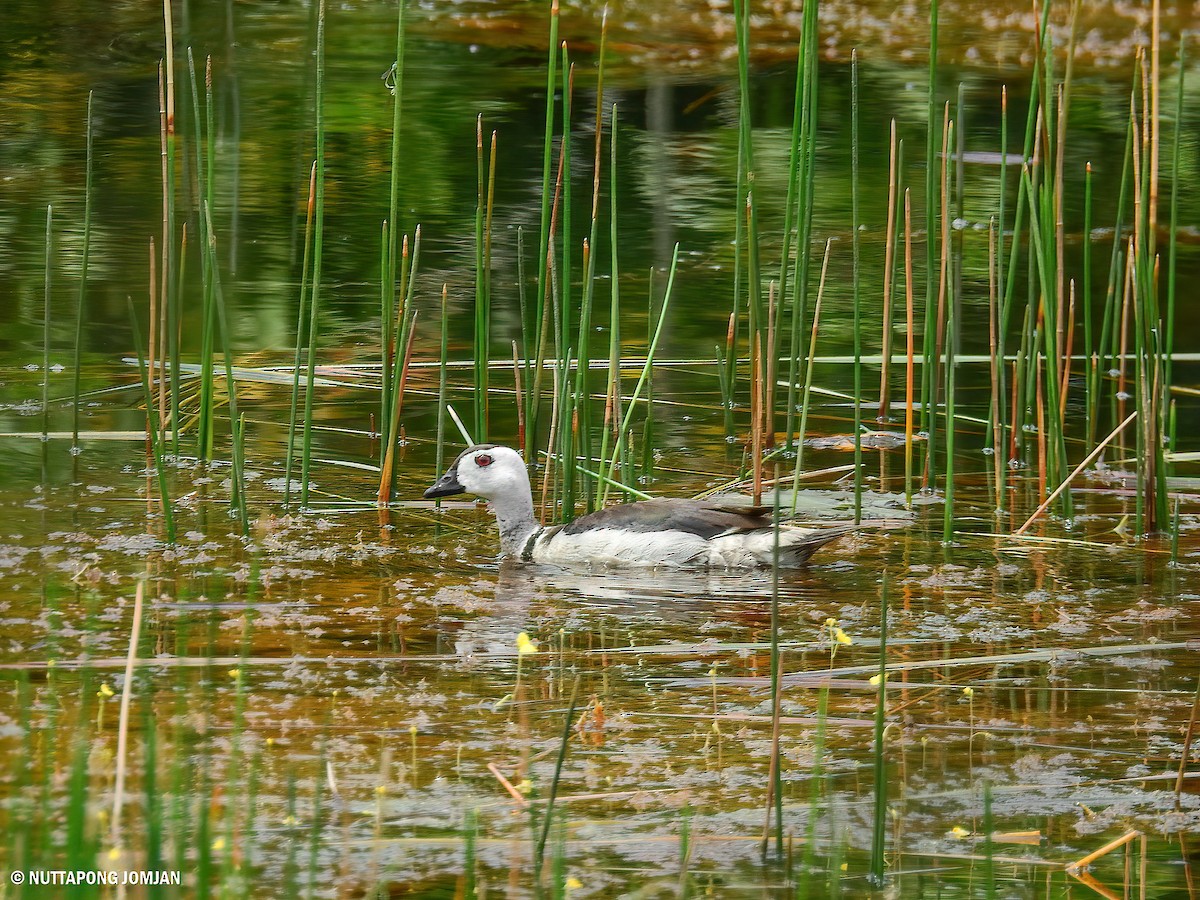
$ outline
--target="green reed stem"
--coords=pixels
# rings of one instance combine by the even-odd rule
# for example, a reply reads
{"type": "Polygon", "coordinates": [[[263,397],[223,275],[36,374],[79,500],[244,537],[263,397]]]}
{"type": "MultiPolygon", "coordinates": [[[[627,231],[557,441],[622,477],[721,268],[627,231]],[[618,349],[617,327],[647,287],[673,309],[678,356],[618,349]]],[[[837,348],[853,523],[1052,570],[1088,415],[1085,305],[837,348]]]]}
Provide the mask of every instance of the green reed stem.
{"type": "MultiPolygon", "coordinates": [[[[770,681],[772,720],[771,754],[769,795],[773,801],[775,846],[777,857],[782,858],[784,849],[783,812],[783,759],[780,745],[782,705],[781,686],[782,666],[780,650],[780,630],[781,626],[779,560],[781,528],[781,510],[779,494],[777,490],[773,495],[772,536],[772,566],[770,618],[770,681]]],[[[779,483],[779,465],[777,460],[774,466],[774,482],[779,483]]],[[[763,855],[765,856],[767,836],[764,831],[763,855]]]]}
{"type": "Polygon", "coordinates": [[[574,682],[561,737],[541,828],[536,844],[534,858],[534,883],[540,884],[544,859],[545,847],[553,817],[563,766],[571,738],[579,692],[580,676],[576,675],[574,682]]]}
{"type": "MultiPolygon", "coordinates": [[[[813,319],[809,344],[806,356],[799,426],[795,448],[794,480],[798,484],[802,472],[809,406],[810,401],[817,342],[818,337],[825,283],[833,238],[826,240],[822,261],[821,272],[816,299],[813,310],[813,319]]],[[[795,491],[793,495],[792,514],[795,510],[800,491],[795,491]]]]}
{"type": "MultiPolygon", "coordinates": [[[[618,434],[623,439],[628,434],[633,414],[652,373],[654,358],[662,335],[667,313],[670,307],[679,255],[679,243],[673,247],[672,259],[667,282],[657,321],[650,339],[645,361],[634,390],[630,397],[622,418],[618,434]]],[[[616,467],[622,444],[619,438],[606,467],[602,468],[599,474],[603,477],[611,477],[616,467]]],[[[647,417],[650,413],[650,405],[647,403],[647,417]]]]}
{"type": "Polygon", "coordinates": [[[206,202],[203,209],[205,228],[208,238],[205,249],[208,256],[208,266],[212,276],[214,298],[221,338],[233,444],[231,452],[233,472],[232,482],[232,504],[238,515],[243,537],[249,537],[248,512],[245,495],[245,485],[243,459],[238,448],[239,436],[238,426],[239,418],[236,384],[233,373],[232,361],[233,355],[233,339],[219,273],[219,263],[216,248],[216,238],[211,216],[211,209],[206,202]]]}
{"type": "MultiPolygon", "coordinates": [[[[402,125],[404,77],[405,73],[406,15],[407,0],[397,0],[396,47],[392,86],[393,103],[391,161],[388,224],[390,229],[386,265],[383,269],[386,295],[390,298],[397,289],[396,276],[396,262],[398,258],[400,239],[405,232],[400,219],[400,185],[402,168],[402,125]]],[[[391,303],[389,298],[387,318],[383,324],[384,334],[391,334],[392,323],[390,319],[391,303]]],[[[386,370],[383,374],[385,384],[389,374],[386,370]]]]}
{"type": "Polygon", "coordinates": [[[314,201],[313,269],[309,318],[309,328],[301,470],[301,507],[308,508],[316,353],[318,344],[321,277],[323,254],[323,238],[325,173],[324,150],[325,135],[324,112],[325,42],[325,0],[319,0],[317,20],[315,116],[316,161],[315,165],[316,187],[314,201]]]}
{"type": "Polygon", "coordinates": [[[870,879],[877,887],[885,883],[886,859],[887,801],[888,797],[887,784],[888,770],[884,746],[887,705],[886,692],[887,678],[888,598],[888,578],[885,572],[882,581],[880,600],[880,626],[878,690],[874,721],[872,762],[873,768],[873,793],[874,807],[870,862],[870,879]]]}
{"type": "Polygon", "coordinates": [[[1169,397],[1173,378],[1173,359],[1176,307],[1176,300],[1179,196],[1182,179],[1180,172],[1183,120],[1183,106],[1186,78],[1185,52],[1186,36],[1185,31],[1180,37],[1178,56],[1178,81],[1174,121],[1171,170],[1172,184],[1169,217],[1165,338],[1163,348],[1165,363],[1163,382],[1163,395],[1169,397]]]}
{"type": "Polygon", "coordinates": [[[1095,366],[1093,336],[1092,307],[1092,257],[1093,173],[1091,163],[1087,162],[1085,168],[1084,202],[1082,297],[1084,338],[1083,357],[1085,361],[1085,452],[1090,453],[1094,446],[1095,437],[1094,392],[1098,386],[1093,377],[1095,366]]]}
{"type": "Polygon", "coordinates": [[[381,380],[379,421],[375,429],[379,437],[381,458],[388,443],[387,431],[390,420],[391,398],[391,372],[395,349],[393,336],[394,322],[393,294],[395,290],[394,283],[390,279],[390,220],[384,220],[381,225],[380,246],[380,347],[381,380]]]}
{"type": "MultiPolygon", "coordinates": [[[[445,434],[448,346],[448,317],[447,306],[448,284],[444,283],[442,287],[440,309],[440,341],[438,397],[437,413],[435,470],[439,473],[444,472],[445,450],[445,434]]],[[[441,501],[437,500],[435,505],[440,508],[441,501]]]]}
{"type": "Polygon", "coordinates": [[[477,201],[475,216],[475,264],[476,268],[473,343],[475,403],[474,429],[480,441],[486,442],[488,418],[488,390],[490,350],[490,328],[491,213],[496,161],[496,133],[492,134],[490,164],[486,178],[482,115],[478,115],[477,120],[477,201]]]}
{"type": "Polygon", "coordinates": [[[526,460],[534,460],[537,443],[539,404],[543,372],[541,362],[547,316],[549,266],[548,259],[551,225],[551,181],[557,57],[558,51],[559,0],[551,0],[547,66],[546,98],[541,195],[542,199],[539,230],[538,285],[531,332],[535,335],[533,350],[538,361],[527,387],[526,442],[526,460]]]}
{"type": "MultiPolygon", "coordinates": [[[[955,416],[955,330],[957,323],[956,311],[958,300],[955,278],[946,278],[944,290],[949,293],[945,307],[945,338],[943,351],[945,355],[945,458],[944,473],[945,479],[943,511],[943,543],[948,545],[952,541],[954,522],[955,438],[956,423],[955,416]]],[[[951,188],[949,166],[943,166],[943,182],[941,186],[944,217],[947,209],[947,200],[951,188]]],[[[943,218],[942,238],[943,242],[942,253],[944,259],[950,254],[948,226],[943,218]]],[[[956,121],[949,120],[946,148],[954,145],[953,134],[956,130],[956,121]]]]}
{"type": "MultiPolygon", "coordinates": [[[[213,364],[214,342],[214,300],[212,290],[212,278],[208,265],[209,257],[203,248],[208,244],[205,232],[205,217],[201,214],[200,223],[202,293],[200,333],[200,403],[197,434],[197,454],[201,460],[210,460],[212,456],[214,419],[214,379],[213,364]]],[[[203,158],[204,132],[201,126],[198,82],[193,54],[190,47],[187,53],[193,124],[195,135],[194,143],[196,177],[206,181],[209,170],[205,167],[203,158]]],[[[206,182],[202,186],[202,193],[207,196],[208,190],[206,182]]]]}
{"type": "Polygon", "coordinates": [[[44,251],[43,341],[42,380],[42,430],[43,452],[45,452],[49,429],[49,409],[50,355],[52,308],[52,267],[54,250],[53,231],[53,205],[47,205],[46,212],[44,251]]]}
{"type": "Polygon", "coordinates": [[[139,321],[131,298],[127,298],[135,347],[138,359],[147,413],[147,430],[151,443],[160,495],[166,533],[168,544],[175,544],[175,525],[163,459],[163,451],[160,432],[153,426],[153,414],[154,408],[148,370],[143,349],[143,339],[139,321]]]}
{"type": "MultiPolygon", "coordinates": [[[[1066,457],[1065,438],[1059,398],[1060,377],[1056,364],[1056,305],[1053,300],[1055,293],[1041,227],[1042,214],[1035,211],[1036,207],[1033,186],[1028,165],[1022,167],[1022,183],[1028,198],[1030,210],[1030,238],[1042,297],[1044,353],[1049,368],[1045,380],[1047,439],[1047,473],[1049,486],[1056,487],[1061,484],[1065,476],[1064,466],[1066,457]]],[[[1070,490],[1061,492],[1059,503],[1063,516],[1068,520],[1073,517],[1073,506],[1070,490]]]]}
{"type": "MultiPolygon", "coordinates": [[[[621,388],[621,342],[618,235],[617,124],[617,104],[611,106],[609,191],[610,197],[610,284],[609,335],[609,359],[606,410],[599,454],[600,468],[608,457],[609,439],[622,415],[621,388]]],[[[603,506],[607,493],[607,482],[597,479],[595,507],[603,506]]],[[[619,432],[615,443],[619,446],[620,440],[619,432]]]]}
{"type": "Polygon", "coordinates": [[[160,61],[161,100],[161,140],[163,156],[162,173],[163,219],[162,250],[164,263],[161,277],[163,281],[168,338],[167,343],[170,360],[170,425],[172,433],[172,452],[177,456],[179,452],[180,323],[182,318],[181,283],[182,256],[176,254],[175,243],[176,201],[175,192],[176,145],[173,28],[171,0],[163,0],[165,64],[160,61]]]}
{"type": "Polygon", "coordinates": [[[78,449],[79,439],[81,371],[81,356],[88,277],[91,233],[93,164],[93,107],[94,91],[89,91],[87,102],[84,211],[80,283],[76,311],[72,384],[73,409],[72,426],[72,449],[78,449]]]}
{"type": "MultiPolygon", "coordinates": [[[[926,236],[926,280],[924,325],[922,337],[922,401],[921,430],[927,434],[926,455],[931,461],[935,448],[935,433],[934,384],[936,377],[934,354],[934,337],[936,332],[935,311],[937,252],[934,237],[936,233],[938,204],[938,189],[936,176],[937,124],[940,119],[937,97],[939,0],[930,0],[930,41],[927,95],[926,162],[925,186],[926,190],[925,228],[926,236]]],[[[926,468],[932,474],[932,463],[926,468]]]]}
{"type": "Polygon", "coordinates": [[[860,523],[862,518],[863,461],[862,446],[862,364],[859,215],[859,91],[857,50],[854,49],[851,58],[851,215],[853,268],[852,278],[853,284],[854,414],[854,493],[855,523],[860,523]]]}
{"type": "Polygon", "coordinates": [[[316,185],[316,161],[311,165],[307,208],[301,285],[299,298],[290,402],[289,425],[285,466],[285,509],[290,510],[291,492],[291,481],[294,459],[301,360],[304,348],[304,329],[306,314],[313,238],[316,185]]]}
{"type": "MultiPolygon", "coordinates": [[[[818,96],[818,72],[819,2],[804,3],[801,35],[797,66],[797,82],[799,122],[799,138],[797,146],[797,203],[795,256],[796,275],[793,280],[791,297],[781,288],[780,301],[791,305],[790,352],[785,430],[789,442],[794,441],[800,373],[804,362],[803,325],[807,315],[807,300],[812,251],[811,241],[815,188],[815,169],[818,96]]],[[[727,366],[731,380],[730,395],[734,393],[736,358],[732,345],[728,351],[727,366]]],[[[791,251],[790,233],[783,250],[785,263],[791,251]]],[[[794,109],[793,140],[797,128],[794,109]]]]}

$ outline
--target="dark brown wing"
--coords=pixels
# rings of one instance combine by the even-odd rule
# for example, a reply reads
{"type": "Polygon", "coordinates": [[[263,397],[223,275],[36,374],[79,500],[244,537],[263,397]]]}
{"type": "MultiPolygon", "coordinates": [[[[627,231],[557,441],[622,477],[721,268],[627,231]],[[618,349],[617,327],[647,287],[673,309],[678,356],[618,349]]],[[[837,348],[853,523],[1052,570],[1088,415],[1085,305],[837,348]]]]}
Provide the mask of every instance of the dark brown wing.
{"type": "Polygon", "coordinates": [[[565,534],[575,534],[594,529],[616,529],[634,532],[651,532],[674,531],[695,534],[707,539],[729,532],[750,531],[770,527],[770,518],[761,507],[732,508],[715,502],[681,499],[654,499],[615,506],[578,518],[563,528],[565,534]]]}

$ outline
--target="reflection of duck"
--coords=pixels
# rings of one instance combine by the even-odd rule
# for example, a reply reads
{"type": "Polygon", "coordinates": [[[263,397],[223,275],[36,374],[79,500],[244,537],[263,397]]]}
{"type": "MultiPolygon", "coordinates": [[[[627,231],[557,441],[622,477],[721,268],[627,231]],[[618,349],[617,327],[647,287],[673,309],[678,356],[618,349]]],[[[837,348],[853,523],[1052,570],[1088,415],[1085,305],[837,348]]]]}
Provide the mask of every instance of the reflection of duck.
{"type": "Polygon", "coordinates": [[[780,567],[802,566],[819,547],[855,529],[845,525],[808,529],[785,523],[779,528],[778,553],[770,509],[759,507],[736,507],[713,500],[659,499],[623,504],[580,517],[567,525],[544,527],[535,522],[530,482],[523,460],[513,449],[484,443],[466,449],[424,496],[432,499],[467,492],[487,499],[499,525],[502,554],[515,559],[566,565],[651,565],[698,567],[730,567],[771,566],[777,558],[780,567]]]}

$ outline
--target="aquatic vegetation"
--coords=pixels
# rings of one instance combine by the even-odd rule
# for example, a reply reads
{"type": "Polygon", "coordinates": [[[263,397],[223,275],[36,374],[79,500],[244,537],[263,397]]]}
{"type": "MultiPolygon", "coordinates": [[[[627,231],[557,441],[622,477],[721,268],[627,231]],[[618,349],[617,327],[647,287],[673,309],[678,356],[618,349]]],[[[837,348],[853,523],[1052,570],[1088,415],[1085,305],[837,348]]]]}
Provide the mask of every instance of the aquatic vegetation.
{"type": "Polygon", "coordinates": [[[1195,799],[1197,491],[1195,349],[1177,294],[1198,272],[1187,223],[1195,220],[1191,57],[1165,43],[1177,20],[1152,5],[1149,45],[1124,54],[1125,84],[1095,77],[1083,5],[1038,7],[1018,70],[979,75],[953,29],[963,13],[934,3],[910,64],[867,42],[843,54],[845,31],[813,2],[791,17],[743,0],[696,15],[720,20],[720,61],[665,72],[639,68],[666,28],[549,2],[534,15],[502,4],[490,17],[416,6],[231,10],[220,24],[196,8],[182,28],[166,2],[138,79],[158,79],[159,133],[143,112],[119,141],[110,85],[75,97],[79,165],[0,225],[17,329],[2,347],[0,495],[9,527],[0,546],[0,696],[0,808],[7,870],[178,872],[184,884],[147,886],[147,895],[387,893],[550,896],[762,893],[998,896],[1029,889],[1163,895],[1190,885],[1195,799]],[[467,502],[418,500],[460,438],[523,447],[542,523],[563,522],[626,497],[739,490],[772,521],[907,517],[910,527],[848,536],[802,571],[593,573],[494,565],[490,519],[467,502]],[[151,196],[152,217],[112,213],[118,189],[151,196]]]}

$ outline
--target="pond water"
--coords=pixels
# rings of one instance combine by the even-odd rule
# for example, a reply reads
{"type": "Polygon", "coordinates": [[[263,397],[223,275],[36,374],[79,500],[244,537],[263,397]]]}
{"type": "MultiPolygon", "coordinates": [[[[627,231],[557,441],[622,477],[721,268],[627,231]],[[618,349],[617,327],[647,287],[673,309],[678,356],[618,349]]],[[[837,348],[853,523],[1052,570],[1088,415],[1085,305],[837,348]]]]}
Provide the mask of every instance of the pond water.
{"type": "MultiPolygon", "coordinates": [[[[262,367],[292,365],[313,132],[313,5],[264,2],[176,5],[182,153],[193,153],[184,47],[214,59],[215,228],[245,422],[250,539],[232,517],[227,413],[222,409],[214,463],[200,463],[190,431],[166,467],[178,538],[167,544],[145,426],[128,297],[145,313],[151,240],[162,235],[157,68],[163,45],[162,10],[148,4],[8,2],[0,51],[0,605],[7,623],[0,641],[1,865],[10,872],[52,869],[178,870],[183,886],[144,889],[149,896],[741,896],[1070,897],[1195,895],[1196,780],[1177,781],[1200,671],[1200,499],[1194,461],[1182,454],[1169,470],[1176,538],[1132,534],[1137,502],[1132,443],[1074,483],[1075,521],[1041,519],[1025,540],[1010,537],[1041,499],[1031,450],[1011,464],[1009,506],[998,515],[982,420],[988,416],[988,221],[997,208],[1000,178],[994,159],[963,166],[958,406],[953,541],[943,542],[943,491],[920,492],[906,509],[903,447],[863,452],[869,513],[907,521],[903,528],[865,529],[820,551],[808,568],[784,573],[573,572],[497,561],[493,520],[480,506],[419,500],[435,478],[440,295],[447,284],[450,358],[471,358],[477,114],[497,136],[491,358],[504,361],[520,338],[519,279],[532,280],[540,213],[547,12],[540,3],[417,4],[409,12],[400,190],[403,230],[423,229],[412,371],[406,396],[396,505],[378,510],[379,226],[388,213],[392,98],[382,77],[395,56],[395,6],[353,1],[329,8],[324,272],[310,508],[284,503],[290,383],[262,367]],[[75,314],[81,266],[87,92],[94,91],[94,206],[81,353],[82,439],[72,451],[75,314]],[[772,751],[771,646],[773,594],[781,656],[779,746],[784,850],[762,853],[772,751]],[[888,604],[886,730],[875,733],[884,595],[888,604]],[[884,817],[885,881],[871,880],[873,823],[884,817]],[[1067,866],[1134,830],[1139,834],[1076,875],[1067,866]],[[46,206],[53,206],[49,314],[45,306],[46,206]],[[138,663],[125,677],[135,619],[138,663]]],[[[604,123],[616,103],[622,353],[640,358],[676,242],[682,255],[653,383],[653,428],[639,487],[666,495],[690,496],[744,476],[748,404],[728,440],[713,358],[722,351],[733,292],[738,101],[731,11],[650,3],[610,10],[604,123]]],[[[849,144],[850,47],[859,51],[864,352],[878,354],[887,209],[889,120],[896,116],[917,221],[923,226],[928,9],[823,5],[814,248],[833,238],[807,434],[814,439],[852,435],[853,341],[849,144]]],[[[1134,60],[1149,25],[1143,9],[1106,4],[1083,13],[1065,174],[1066,264],[1081,265],[1084,163],[1096,171],[1094,271],[1107,278],[1134,60]]],[[[1017,154],[1030,90],[1031,14],[965,2],[943,10],[938,94],[955,105],[973,161],[1000,150],[1002,86],[1009,88],[1009,150],[1017,154]]],[[[785,2],[754,9],[752,108],[764,260],[779,260],[800,13],[785,2]]],[[[587,234],[600,7],[564,6],[561,30],[578,65],[572,139],[575,238],[587,234]]],[[[854,516],[845,442],[805,450],[805,503],[828,518],[854,516]]],[[[1195,336],[1181,314],[1172,400],[1176,453],[1200,451],[1195,336]]],[[[1178,283],[1200,279],[1200,194],[1180,193],[1178,283]]],[[[1182,127],[1179,183],[1200,179],[1200,108],[1192,65],[1182,127]]],[[[200,358],[200,262],[193,245],[184,280],[183,362],[200,358]]],[[[496,370],[489,437],[518,441],[511,369],[496,370]]],[[[1173,105],[1182,4],[1163,14],[1164,108],[1173,105]]],[[[1066,400],[1073,466],[1082,459],[1082,377],[1066,400]]],[[[450,370],[449,398],[465,415],[472,402],[470,366],[450,370]]],[[[878,361],[866,365],[864,402],[877,399],[878,361]]],[[[181,160],[181,193],[194,192],[194,157],[181,160]]],[[[594,339],[607,354],[607,286],[594,339]]],[[[914,256],[924,299],[924,236],[914,256]]],[[[611,282],[607,243],[596,263],[611,282]]]]}

